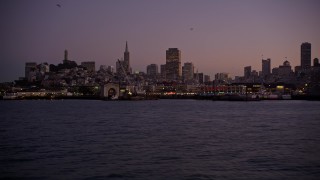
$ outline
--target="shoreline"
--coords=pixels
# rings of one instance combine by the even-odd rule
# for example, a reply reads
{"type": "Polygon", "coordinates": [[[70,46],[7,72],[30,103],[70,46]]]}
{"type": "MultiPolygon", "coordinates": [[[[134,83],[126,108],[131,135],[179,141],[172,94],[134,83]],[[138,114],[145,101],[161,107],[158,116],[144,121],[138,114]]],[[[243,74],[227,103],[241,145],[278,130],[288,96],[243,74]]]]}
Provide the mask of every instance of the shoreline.
{"type": "Polygon", "coordinates": [[[49,96],[45,96],[23,97],[14,97],[10,99],[3,99],[3,97],[0,97],[0,101],[24,100],[94,100],[115,101],[131,101],[148,100],[169,99],[189,99],[202,100],[223,101],[262,101],[267,100],[267,101],[288,100],[305,100],[316,101],[320,101],[320,96],[302,95],[296,95],[291,97],[293,98],[289,99],[284,99],[280,98],[274,99],[269,99],[261,98],[253,99],[248,97],[244,98],[229,98],[226,96],[201,96],[197,95],[191,96],[173,95],[169,96],[164,96],[158,95],[160,96],[147,96],[135,97],[116,99],[109,99],[104,97],[96,96],[59,96],[53,97],[49,96]]]}

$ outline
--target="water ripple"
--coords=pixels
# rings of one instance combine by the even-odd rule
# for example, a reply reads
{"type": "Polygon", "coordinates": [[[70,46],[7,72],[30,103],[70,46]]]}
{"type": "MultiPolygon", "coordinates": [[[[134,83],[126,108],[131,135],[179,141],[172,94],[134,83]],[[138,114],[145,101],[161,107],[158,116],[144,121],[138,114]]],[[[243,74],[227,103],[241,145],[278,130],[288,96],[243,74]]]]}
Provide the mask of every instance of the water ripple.
{"type": "Polygon", "coordinates": [[[0,101],[0,166],[0,179],[317,179],[320,175],[320,129],[319,112],[320,102],[298,101],[227,102],[186,100],[130,101],[109,102],[105,101],[89,101],[71,100],[67,101],[0,101]]]}

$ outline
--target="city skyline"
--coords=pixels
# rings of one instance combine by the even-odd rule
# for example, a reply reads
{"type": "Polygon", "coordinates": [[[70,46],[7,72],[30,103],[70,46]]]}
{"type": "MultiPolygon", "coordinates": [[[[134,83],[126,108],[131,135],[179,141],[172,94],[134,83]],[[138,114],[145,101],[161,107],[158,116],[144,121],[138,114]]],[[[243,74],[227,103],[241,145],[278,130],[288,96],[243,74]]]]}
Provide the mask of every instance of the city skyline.
{"type": "Polygon", "coordinates": [[[58,6],[56,1],[1,1],[1,21],[4,26],[1,35],[2,39],[1,46],[1,81],[11,81],[23,76],[25,63],[30,62],[57,64],[63,61],[63,49],[68,49],[70,60],[74,60],[79,64],[84,61],[96,61],[96,69],[101,65],[110,65],[115,67],[116,60],[123,57],[124,42],[128,41],[130,45],[130,64],[133,70],[139,70],[145,72],[147,65],[154,64],[161,65],[166,63],[165,51],[170,48],[178,48],[181,52],[181,64],[192,62],[197,70],[213,77],[216,73],[225,72],[229,73],[233,76],[242,76],[244,66],[252,66],[253,70],[261,71],[261,59],[271,58],[271,68],[281,65],[287,58],[293,67],[300,65],[300,45],[305,42],[311,43],[311,60],[320,57],[320,24],[318,19],[320,2],[311,0],[303,1],[207,1],[203,0],[200,4],[193,1],[134,1],[120,1],[116,2],[106,1],[60,1],[58,6]]]}

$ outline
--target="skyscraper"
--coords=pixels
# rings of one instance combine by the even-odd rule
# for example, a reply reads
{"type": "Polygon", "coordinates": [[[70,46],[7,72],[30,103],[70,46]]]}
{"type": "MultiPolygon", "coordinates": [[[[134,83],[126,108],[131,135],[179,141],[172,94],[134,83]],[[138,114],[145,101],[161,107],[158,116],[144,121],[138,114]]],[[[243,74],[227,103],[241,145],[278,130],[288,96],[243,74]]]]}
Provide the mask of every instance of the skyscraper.
{"type": "Polygon", "coordinates": [[[198,73],[198,72],[194,74],[194,78],[198,83],[203,84],[204,80],[204,74],[202,73],[198,73]]]}
{"type": "Polygon", "coordinates": [[[37,64],[38,63],[32,62],[26,62],[25,67],[25,79],[29,82],[33,82],[35,81],[37,77],[36,76],[38,71],[37,64]]]}
{"type": "Polygon", "coordinates": [[[169,48],[166,52],[166,79],[169,81],[175,81],[180,80],[182,75],[181,62],[181,53],[179,49],[177,48],[169,48]]]}
{"type": "Polygon", "coordinates": [[[265,60],[263,58],[262,61],[262,77],[264,77],[270,74],[271,72],[271,59],[269,58],[265,60]]]}
{"type": "Polygon", "coordinates": [[[28,79],[31,72],[34,72],[36,70],[37,64],[36,62],[26,62],[25,65],[25,78],[28,79]]]}
{"type": "Polygon", "coordinates": [[[160,66],[160,72],[162,80],[166,79],[166,66],[167,65],[163,64],[161,65],[160,66]]]}
{"type": "Polygon", "coordinates": [[[158,72],[158,65],[156,64],[151,64],[147,66],[147,74],[150,78],[155,79],[157,78],[158,72]]]}
{"type": "Polygon", "coordinates": [[[132,73],[132,70],[130,66],[130,55],[128,49],[128,44],[126,40],[126,45],[124,55],[124,59],[122,60],[117,59],[119,60],[116,63],[116,71],[120,76],[125,77],[127,75],[132,73]]]}
{"type": "Polygon", "coordinates": [[[204,83],[206,83],[210,82],[210,76],[209,75],[205,75],[204,78],[204,83]]]}
{"type": "Polygon", "coordinates": [[[184,82],[192,81],[194,78],[194,66],[192,62],[188,62],[183,64],[185,65],[182,67],[182,75],[184,82]]]}
{"type": "Polygon", "coordinates": [[[215,74],[215,81],[219,84],[224,84],[229,83],[229,82],[231,78],[230,78],[228,73],[219,73],[215,74]]]}
{"type": "Polygon", "coordinates": [[[250,77],[251,75],[251,66],[247,66],[245,67],[244,68],[244,76],[246,79],[250,77]]]}
{"type": "Polygon", "coordinates": [[[291,66],[289,61],[285,60],[283,64],[284,65],[281,65],[279,66],[277,74],[282,77],[286,77],[289,76],[292,72],[291,66]]]}
{"type": "Polygon", "coordinates": [[[319,67],[320,66],[319,61],[319,59],[318,58],[314,58],[313,63],[314,67],[319,67]]]}
{"type": "Polygon", "coordinates": [[[301,68],[302,70],[309,69],[310,69],[311,65],[311,44],[307,42],[301,44],[301,68]]]}
{"type": "Polygon", "coordinates": [[[126,40],[126,45],[124,55],[123,66],[125,70],[127,73],[127,74],[131,74],[132,72],[130,65],[130,55],[128,49],[128,44],[126,40]]]}

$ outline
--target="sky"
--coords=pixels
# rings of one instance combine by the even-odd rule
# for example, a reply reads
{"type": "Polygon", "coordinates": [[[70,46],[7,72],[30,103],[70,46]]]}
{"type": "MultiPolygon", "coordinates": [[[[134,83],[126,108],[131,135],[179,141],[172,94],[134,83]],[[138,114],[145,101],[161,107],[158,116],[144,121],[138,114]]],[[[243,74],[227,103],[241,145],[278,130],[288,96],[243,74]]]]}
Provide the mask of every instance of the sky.
{"type": "Polygon", "coordinates": [[[131,69],[146,72],[146,66],[153,63],[158,65],[165,64],[166,59],[165,53],[168,48],[180,48],[182,59],[182,66],[186,62],[193,62],[195,69],[214,78],[214,74],[222,72],[230,73],[231,76],[243,76],[243,67],[251,65],[253,70],[261,71],[261,58],[271,58],[271,67],[277,67],[283,63],[286,56],[292,67],[300,65],[300,45],[304,42],[312,43],[312,58],[320,58],[320,0],[314,0],[27,0],[0,0],[0,82],[12,81],[24,76],[24,67],[26,62],[57,64],[62,63],[64,50],[68,50],[70,59],[75,61],[79,64],[84,61],[96,61],[96,70],[102,65],[110,65],[115,67],[116,60],[123,57],[126,41],[128,41],[130,56],[131,69]]]}

